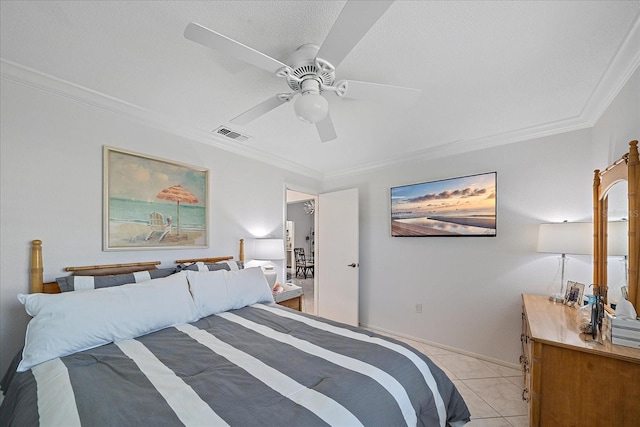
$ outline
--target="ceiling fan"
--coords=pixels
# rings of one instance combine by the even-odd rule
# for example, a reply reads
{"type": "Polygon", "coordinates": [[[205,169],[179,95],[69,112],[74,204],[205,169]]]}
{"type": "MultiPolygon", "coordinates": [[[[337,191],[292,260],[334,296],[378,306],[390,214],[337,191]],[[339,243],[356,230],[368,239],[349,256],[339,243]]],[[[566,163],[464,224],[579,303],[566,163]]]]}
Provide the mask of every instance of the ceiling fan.
{"type": "Polygon", "coordinates": [[[233,124],[244,125],[254,120],[300,95],[294,104],[295,113],[300,120],[315,124],[322,142],[330,141],[337,137],[329,112],[328,103],[322,94],[326,92],[334,92],[338,97],[398,102],[411,102],[420,94],[422,90],[351,80],[335,80],[335,69],[359,41],[385,12],[394,1],[358,1],[347,2],[322,45],[304,44],[295,50],[284,63],[214,31],[192,22],[186,27],[184,35],[187,39],[230,55],[285,79],[292,92],[278,93],[231,120],[233,124]]]}

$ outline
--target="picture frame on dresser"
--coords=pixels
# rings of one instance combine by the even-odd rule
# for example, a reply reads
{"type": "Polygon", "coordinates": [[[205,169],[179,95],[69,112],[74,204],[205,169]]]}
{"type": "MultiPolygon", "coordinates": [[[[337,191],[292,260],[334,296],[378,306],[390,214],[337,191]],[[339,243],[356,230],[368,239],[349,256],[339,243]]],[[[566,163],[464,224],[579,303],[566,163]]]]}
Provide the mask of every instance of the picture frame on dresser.
{"type": "Polygon", "coordinates": [[[585,287],[584,284],[572,281],[568,281],[566,293],[564,299],[564,304],[571,307],[578,308],[582,305],[585,287]]]}
{"type": "Polygon", "coordinates": [[[209,248],[209,229],[208,223],[209,191],[209,170],[203,167],[195,166],[104,145],[103,155],[103,251],[126,250],[181,249],[209,248]]]}

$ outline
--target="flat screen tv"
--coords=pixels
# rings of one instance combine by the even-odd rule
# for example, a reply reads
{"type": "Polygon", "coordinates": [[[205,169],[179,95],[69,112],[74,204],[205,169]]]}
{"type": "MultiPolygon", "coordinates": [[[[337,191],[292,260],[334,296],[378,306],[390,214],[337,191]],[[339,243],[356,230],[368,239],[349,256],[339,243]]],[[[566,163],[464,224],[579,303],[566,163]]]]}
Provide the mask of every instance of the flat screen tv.
{"type": "Polygon", "coordinates": [[[395,187],[390,188],[391,206],[391,235],[399,237],[496,236],[496,196],[497,172],[480,174],[395,187]]]}

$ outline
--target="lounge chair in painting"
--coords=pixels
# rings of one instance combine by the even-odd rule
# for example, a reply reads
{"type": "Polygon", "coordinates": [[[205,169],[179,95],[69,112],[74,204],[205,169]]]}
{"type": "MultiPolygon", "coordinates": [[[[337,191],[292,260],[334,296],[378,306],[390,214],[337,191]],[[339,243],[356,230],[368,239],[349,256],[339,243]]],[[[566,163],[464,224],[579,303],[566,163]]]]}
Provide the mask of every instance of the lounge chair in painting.
{"type": "Polygon", "coordinates": [[[154,233],[160,233],[160,238],[159,236],[158,241],[162,241],[165,236],[171,232],[171,217],[168,217],[166,224],[162,214],[158,212],[152,212],[149,216],[149,225],[150,231],[144,240],[149,240],[154,233]]]}

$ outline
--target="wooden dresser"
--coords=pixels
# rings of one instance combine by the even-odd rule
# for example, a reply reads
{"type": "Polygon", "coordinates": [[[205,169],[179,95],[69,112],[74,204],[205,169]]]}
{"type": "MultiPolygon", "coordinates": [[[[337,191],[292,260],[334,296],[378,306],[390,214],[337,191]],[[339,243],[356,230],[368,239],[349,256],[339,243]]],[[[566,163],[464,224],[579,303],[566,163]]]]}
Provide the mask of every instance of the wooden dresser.
{"type": "Polygon", "coordinates": [[[523,294],[522,336],[523,352],[521,359],[525,377],[525,387],[522,398],[529,403],[529,426],[612,426],[619,427],[640,425],[640,350],[611,344],[607,339],[600,345],[580,334],[577,326],[576,309],[552,302],[545,296],[523,294]]]}

